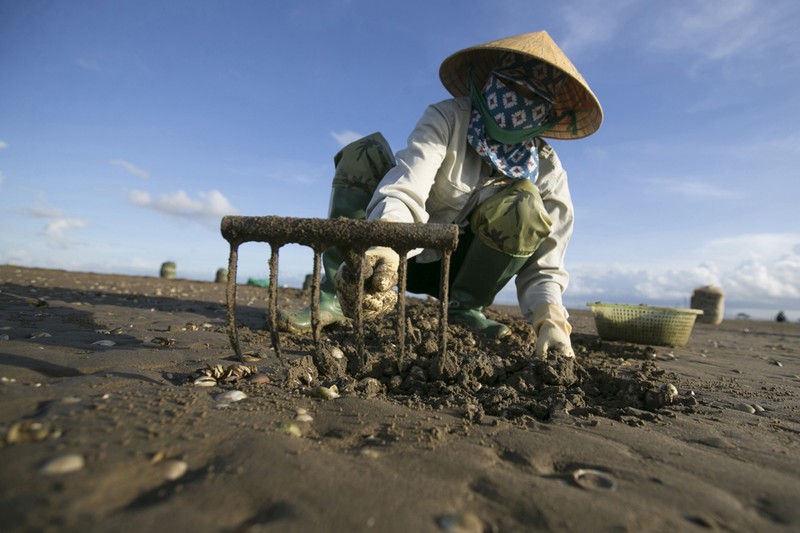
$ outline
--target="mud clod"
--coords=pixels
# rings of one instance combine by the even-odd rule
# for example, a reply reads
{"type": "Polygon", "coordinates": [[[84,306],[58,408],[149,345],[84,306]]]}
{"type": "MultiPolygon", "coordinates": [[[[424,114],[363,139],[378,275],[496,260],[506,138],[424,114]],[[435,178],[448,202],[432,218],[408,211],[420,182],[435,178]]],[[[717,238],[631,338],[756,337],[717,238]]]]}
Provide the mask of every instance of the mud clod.
{"type": "MultiPolygon", "coordinates": [[[[586,417],[603,416],[619,419],[656,420],[655,412],[668,407],[681,407],[675,400],[677,391],[666,379],[663,372],[645,353],[646,347],[625,344],[601,345],[597,339],[575,338],[572,345],[579,357],[569,357],[557,350],[550,350],[544,358],[535,356],[532,341],[535,337],[529,324],[520,318],[495,313],[494,317],[511,326],[513,334],[499,341],[482,338],[458,325],[449,325],[449,343],[445,358],[439,354],[435,337],[438,310],[436,302],[411,299],[405,311],[413,328],[408,328],[406,357],[399,361],[395,341],[396,311],[366,323],[363,333],[367,359],[362,362],[353,344],[354,328],[346,323],[326,328],[323,352],[291,361],[286,380],[290,387],[309,387],[313,385],[337,383],[342,395],[354,394],[366,398],[385,396],[399,401],[460,410],[465,419],[474,423],[490,416],[518,419],[530,418],[542,421],[564,416],[586,417]]],[[[307,336],[286,335],[283,340],[287,347],[296,351],[313,349],[307,336]]]]}

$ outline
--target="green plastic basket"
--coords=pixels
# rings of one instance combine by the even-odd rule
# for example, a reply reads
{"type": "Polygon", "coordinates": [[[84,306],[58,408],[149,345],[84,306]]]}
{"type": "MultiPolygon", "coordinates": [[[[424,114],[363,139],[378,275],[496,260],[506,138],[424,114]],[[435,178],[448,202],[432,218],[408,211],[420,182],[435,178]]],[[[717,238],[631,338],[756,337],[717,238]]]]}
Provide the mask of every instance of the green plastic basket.
{"type": "Polygon", "coordinates": [[[593,312],[598,333],[600,337],[606,340],[618,340],[641,344],[669,346],[684,346],[688,341],[697,316],[703,314],[702,310],[678,308],[669,308],[640,305],[608,304],[596,302],[586,304],[593,312]]]}

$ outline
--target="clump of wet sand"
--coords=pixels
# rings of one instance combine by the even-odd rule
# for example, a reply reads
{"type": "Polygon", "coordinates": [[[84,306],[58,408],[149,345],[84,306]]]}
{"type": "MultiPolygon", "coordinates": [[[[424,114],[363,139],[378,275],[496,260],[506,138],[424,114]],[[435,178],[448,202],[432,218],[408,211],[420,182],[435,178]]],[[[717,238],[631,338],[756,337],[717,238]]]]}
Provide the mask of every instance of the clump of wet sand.
{"type": "MultiPolygon", "coordinates": [[[[538,359],[534,354],[535,333],[526,321],[511,315],[494,313],[495,317],[511,325],[512,335],[499,340],[485,338],[457,325],[451,325],[445,357],[441,357],[438,329],[438,305],[417,299],[407,307],[407,331],[405,356],[401,359],[398,350],[396,313],[389,313],[364,324],[365,361],[353,341],[356,335],[353,324],[332,325],[325,330],[324,356],[315,353],[315,347],[308,336],[281,334],[282,349],[291,354],[312,354],[291,360],[286,380],[287,386],[299,389],[319,382],[343,392],[369,398],[379,396],[406,404],[459,409],[468,419],[478,421],[487,415],[511,420],[528,418],[543,422],[561,415],[600,416],[618,419],[623,416],[654,417],[659,410],[669,407],[690,411],[696,399],[678,397],[668,375],[650,360],[647,349],[627,344],[628,356],[635,358],[638,364],[620,368],[611,362],[614,358],[595,340],[577,338],[575,345],[579,358],[568,358],[556,351],[538,359]],[[341,353],[339,358],[326,357],[332,349],[341,353]]],[[[269,343],[267,332],[249,331],[248,342],[269,343]]]]}

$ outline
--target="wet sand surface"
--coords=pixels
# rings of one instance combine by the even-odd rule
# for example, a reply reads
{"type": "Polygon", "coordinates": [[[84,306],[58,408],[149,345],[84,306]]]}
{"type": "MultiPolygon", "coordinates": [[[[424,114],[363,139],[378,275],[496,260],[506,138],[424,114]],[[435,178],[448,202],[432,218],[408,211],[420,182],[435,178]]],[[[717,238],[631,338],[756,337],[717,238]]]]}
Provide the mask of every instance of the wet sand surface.
{"type": "MultiPolygon", "coordinates": [[[[800,517],[800,324],[735,320],[718,325],[696,324],[688,345],[674,348],[608,342],[598,338],[590,311],[571,310],[576,361],[532,358],[532,332],[513,308],[495,307],[491,315],[513,326],[511,339],[490,342],[451,326],[447,361],[437,356],[437,303],[410,298],[407,358],[398,360],[395,317],[369,322],[365,331],[366,361],[359,359],[352,325],[333,326],[323,332],[324,356],[316,354],[310,337],[281,334],[283,364],[274,355],[265,325],[266,288],[238,286],[237,321],[246,362],[236,360],[225,329],[225,288],[223,284],[24,268],[0,265],[0,515],[5,531],[139,531],[143,530],[256,531],[798,531],[800,517]]],[[[304,306],[310,296],[301,290],[280,289],[279,306],[304,306]]]]}

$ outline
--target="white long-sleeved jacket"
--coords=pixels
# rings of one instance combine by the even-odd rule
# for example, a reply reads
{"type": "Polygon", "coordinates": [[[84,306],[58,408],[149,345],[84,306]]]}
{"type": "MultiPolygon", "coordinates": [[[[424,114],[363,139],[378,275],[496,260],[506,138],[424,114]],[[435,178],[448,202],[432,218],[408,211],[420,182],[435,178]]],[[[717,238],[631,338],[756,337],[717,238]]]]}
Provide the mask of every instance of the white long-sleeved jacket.
{"type": "MultiPolygon", "coordinates": [[[[368,207],[368,218],[408,222],[452,223],[467,213],[461,213],[474,193],[491,181],[492,169],[467,143],[466,134],[471,112],[471,104],[469,98],[456,98],[443,101],[429,106],[409,136],[407,147],[396,154],[397,164],[382,179],[368,207]]],[[[518,299],[521,312],[528,318],[540,306],[547,303],[562,305],[562,293],[566,289],[569,277],[564,267],[564,256],[573,228],[573,208],[565,172],[554,150],[542,141],[539,146],[540,167],[536,185],[540,192],[546,209],[553,222],[552,232],[518,273],[516,281],[518,299]]]]}

